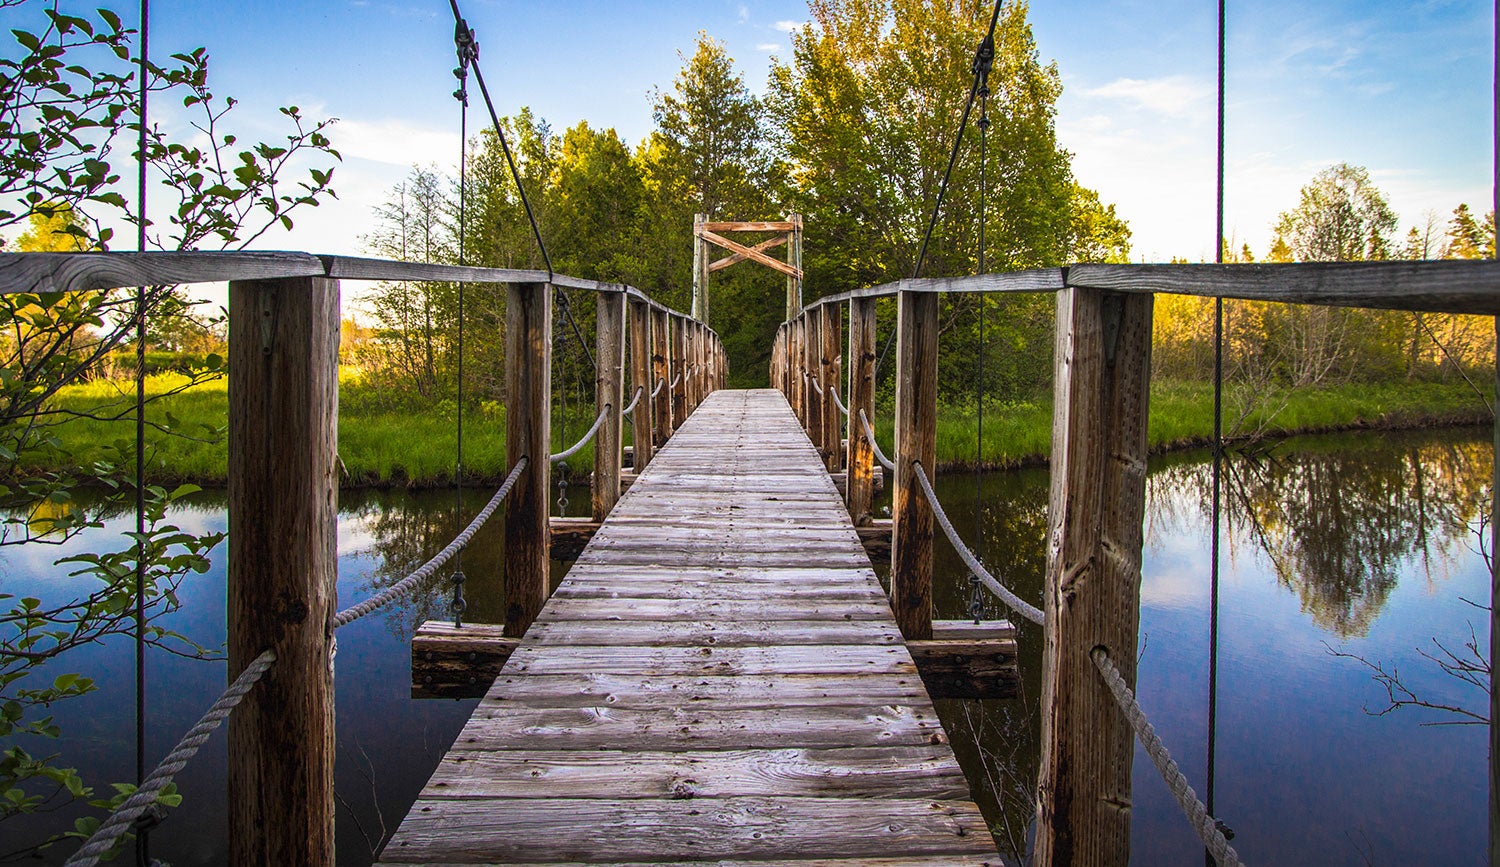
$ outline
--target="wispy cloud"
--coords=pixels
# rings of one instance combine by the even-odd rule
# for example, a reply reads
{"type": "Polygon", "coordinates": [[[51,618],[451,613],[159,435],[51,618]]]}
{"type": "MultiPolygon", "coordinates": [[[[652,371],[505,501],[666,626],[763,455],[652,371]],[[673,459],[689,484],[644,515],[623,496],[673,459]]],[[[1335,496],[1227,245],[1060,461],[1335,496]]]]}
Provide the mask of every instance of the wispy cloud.
{"type": "Polygon", "coordinates": [[[782,46],[778,43],[760,43],[756,45],[756,51],[767,52],[777,52],[781,50],[782,46]]]}
{"type": "Polygon", "coordinates": [[[456,132],[416,126],[400,120],[389,119],[368,121],[364,120],[343,119],[334,130],[335,145],[346,158],[356,158],[405,167],[417,163],[446,162],[456,158],[459,142],[456,132]]]}
{"type": "Polygon", "coordinates": [[[785,33],[794,33],[803,26],[803,22],[788,20],[782,20],[774,23],[773,28],[778,31],[785,33]]]}
{"type": "Polygon", "coordinates": [[[1085,96],[1102,99],[1130,102],[1141,108],[1168,116],[1187,116],[1201,113],[1204,104],[1212,98],[1214,90],[1208,85],[1185,76],[1178,75],[1151,79],[1120,78],[1100,87],[1082,91],[1085,96]]]}
{"type": "Polygon", "coordinates": [[[741,4],[738,8],[738,15],[739,21],[744,22],[749,19],[750,13],[748,6],[741,4]]]}

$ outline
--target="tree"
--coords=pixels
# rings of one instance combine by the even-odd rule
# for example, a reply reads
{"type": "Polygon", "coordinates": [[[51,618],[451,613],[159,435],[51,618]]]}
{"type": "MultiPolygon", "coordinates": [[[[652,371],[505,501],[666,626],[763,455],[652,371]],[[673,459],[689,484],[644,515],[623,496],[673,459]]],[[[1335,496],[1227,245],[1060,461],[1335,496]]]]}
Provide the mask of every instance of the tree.
{"type": "Polygon", "coordinates": [[[722,43],[700,30],[693,56],[686,59],[670,93],[655,91],[653,117],[661,144],[657,172],[670,174],[684,182],[684,191],[698,212],[714,218],[751,219],[749,214],[735,213],[747,205],[763,203],[765,197],[759,191],[765,179],[760,101],[750,94],[722,43]]]}
{"type": "Polygon", "coordinates": [[[1469,259],[1494,258],[1495,242],[1493,211],[1487,215],[1483,225],[1475,219],[1466,203],[1461,203],[1454,211],[1446,233],[1446,239],[1441,258],[1450,259],[1469,259]]]}
{"type": "Polygon", "coordinates": [[[1281,214],[1275,227],[1277,237],[1284,239],[1296,261],[1363,261],[1389,259],[1394,248],[1390,237],[1398,225],[1398,218],[1381,192],[1373,185],[1366,168],[1340,163],[1321,171],[1301,189],[1298,207],[1281,214]]]}

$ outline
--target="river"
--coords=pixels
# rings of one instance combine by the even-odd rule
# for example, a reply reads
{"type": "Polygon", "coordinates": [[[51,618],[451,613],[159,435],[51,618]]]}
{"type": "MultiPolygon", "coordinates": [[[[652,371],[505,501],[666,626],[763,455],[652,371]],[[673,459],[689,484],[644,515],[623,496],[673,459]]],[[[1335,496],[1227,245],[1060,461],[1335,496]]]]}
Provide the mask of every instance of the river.
{"type": "MultiPolygon", "coordinates": [[[[1478,550],[1490,537],[1480,516],[1489,499],[1492,453],[1488,429],[1304,437],[1229,458],[1225,472],[1216,682],[1214,809],[1233,830],[1241,857],[1258,864],[1485,863],[1487,735],[1484,726],[1453,726],[1453,714],[1413,707],[1387,712],[1388,692],[1357,657],[1395,673],[1422,700],[1485,711],[1485,694],[1440,670],[1426,655],[1467,657],[1471,636],[1488,659],[1488,567],[1478,550]]],[[[445,587],[341,629],[336,664],[339,863],[368,864],[374,842],[393,831],[476,702],[409,698],[409,639],[418,622],[446,615],[445,587]]],[[[1200,795],[1208,788],[1211,464],[1205,451],[1153,458],[1149,471],[1141,611],[1139,699],[1200,795]]],[[[1023,693],[1017,700],[938,703],[976,795],[1004,851],[1025,851],[1037,761],[1041,634],[1027,625],[1018,632],[1023,693]]],[[[380,590],[447,542],[460,524],[452,492],[344,492],[339,522],[340,598],[346,604],[380,590]]],[[[936,486],[955,523],[992,570],[1024,597],[1041,602],[1048,474],[1042,470],[944,474],[936,486]]],[[[133,647],[116,638],[80,651],[45,674],[78,671],[98,680],[97,692],[53,706],[63,737],[17,741],[33,754],[59,753],[100,790],[134,775],[133,647]]],[[[221,730],[178,778],[185,800],[151,836],[151,854],[175,865],[217,864],[225,858],[224,736],[221,730]]],[[[224,686],[226,665],[150,651],[146,751],[152,762],[164,753],[224,686]]],[[[1154,769],[1137,748],[1134,770],[1133,862],[1147,865],[1202,864],[1202,851],[1154,769]]],[[[28,545],[0,551],[0,592],[61,601],[88,589],[51,561],[118,541],[129,519],[121,516],[58,547],[28,545]]],[[[185,581],[166,625],[208,648],[221,648],[225,636],[223,556],[210,570],[185,581]]],[[[498,524],[464,554],[470,619],[493,622],[500,616],[498,524]]],[[[967,617],[970,591],[957,557],[938,541],[936,617],[967,617]]],[[[171,521],[194,533],[224,530],[223,495],[207,491],[171,513],[171,521]]],[[[71,824],[73,811],[0,824],[0,853],[71,824]]],[[[574,486],[568,514],[587,508],[586,491],[574,486]]],[[[488,495],[479,490],[464,499],[465,520],[488,495]]],[[[62,843],[49,858],[59,863],[75,844],[62,843]]],[[[986,600],[986,617],[1004,615],[986,600]]]]}

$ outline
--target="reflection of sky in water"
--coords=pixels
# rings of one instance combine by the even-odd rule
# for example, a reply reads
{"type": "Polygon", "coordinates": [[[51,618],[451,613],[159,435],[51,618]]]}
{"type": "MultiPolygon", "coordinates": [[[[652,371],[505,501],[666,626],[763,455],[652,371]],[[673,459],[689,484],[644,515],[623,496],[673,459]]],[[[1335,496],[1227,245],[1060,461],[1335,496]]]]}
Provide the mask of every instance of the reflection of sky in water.
{"type": "MultiPolygon", "coordinates": [[[[337,792],[358,814],[357,824],[344,805],[338,809],[339,864],[368,862],[369,854],[358,824],[375,837],[383,824],[392,830],[469,714],[474,702],[410,700],[409,634],[378,613],[340,630],[336,666],[337,792]]],[[[134,777],[134,644],[118,635],[98,645],[75,651],[57,671],[80,671],[97,679],[98,692],[53,708],[65,733],[62,740],[22,744],[35,753],[61,752],[68,765],[79,767],[96,790],[134,777]]],[[[225,731],[221,727],[177,779],[186,801],[153,837],[152,854],[175,864],[218,864],[225,860],[225,731]]],[[[148,651],[147,763],[155,763],[219,694],[228,679],[224,661],[187,660],[155,649],[148,651]]],[[[88,591],[90,579],[70,578],[51,561],[72,552],[122,544],[120,533],[133,527],[133,515],[109,520],[103,528],[85,530],[65,548],[26,546],[5,551],[0,576],[0,592],[34,595],[61,602],[88,591]]],[[[362,507],[341,512],[339,523],[339,596],[344,605],[366,597],[380,558],[372,553],[377,540],[375,526],[389,502],[366,505],[359,495],[345,495],[362,507]]],[[[183,606],[162,622],[215,652],[223,651],[225,575],[222,545],[209,572],[187,578],[179,591],[183,606]]],[[[220,495],[204,494],[202,507],[175,508],[170,521],[192,532],[219,532],[227,526],[220,495]]],[[[71,825],[71,817],[59,815],[53,820],[24,819],[58,829],[71,825]]],[[[64,843],[49,853],[49,861],[61,862],[74,847],[64,843]]],[[[389,616],[400,620],[404,611],[398,607],[389,616]]]]}
{"type": "MultiPolygon", "coordinates": [[[[1220,620],[1217,809],[1238,834],[1234,845],[1251,864],[1407,863],[1481,863],[1485,839],[1486,735],[1482,727],[1421,728],[1434,715],[1418,710],[1371,718],[1362,709],[1384,707],[1385,692],[1356,661],[1331,657],[1325,645],[1398,666],[1409,683],[1431,699],[1475,706],[1476,696],[1414,654],[1436,634],[1458,649],[1471,622],[1483,630],[1485,615],[1458,599],[1487,600],[1488,572],[1467,546],[1470,515],[1439,514],[1424,537],[1405,526],[1378,559],[1398,578],[1385,597],[1370,600],[1336,576],[1282,578],[1275,565],[1295,553],[1328,553],[1326,544],[1296,520],[1268,512],[1283,543],[1273,558],[1256,541],[1242,511],[1225,537],[1220,620]],[[1373,615],[1365,620],[1341,618],[1346,606],[1373,615]]],[[[1206,467],[1196,454],[1153,461],[1142,588],[1140,701],[1201,795],[1206,779],[1209,518],[1206,467]]],[[[387,832],[395,826],[474,704],[408,699],[410,624],[444,610],[434,599],[359,621],[338,634],[338,789],[371,837],[380,832],[377,797],[387,832]]],[[[1322,498],[1357,491],[1360,474],[1380,476],[1371,496],[1343,500],[1387,521],[1393,481],[1410,480],[1412,449],[1425,449],[1426,496],[1461,506],[1490,476],[1487,434],[1441,433],[1312,440],[1316,474],[1294,460],[1300,444],[1281,449],[1286,462],[1256,493],[1267,500],[1299,498],[1282,487],[1325,482],[1303,506],[1322,511],[1322,498]],[[1326,464],[1329,450],[1358,455],[1347,471],[1326,464]]],[[[365,598],[445,543],[453,532],[451,492],[346,494],[339,524],[340,598],[346,603],[365,598]]],[[[68,665],[100,679],[100,692],[58,709],[67,736],[59,748],[98,785],[133,776],[133,648],[127,639],[85,650],[68,665]]],[[[984,557],[1026,596],[1040,599],[1046,493],[1046,472],[995,473],[986,484],[984,557]]],[[[155,855],[179,864],[215,864],[223,859],[224,738],[221,730],[180,778],[188,800],[156,837],[155,855]]],[[[226,666],[151,653],[148,756],[161,756],[224,686],[226,666]]],[[[1202,852],[1149,761],[1136,750],[1132,848],[1135,864],[1200,864],[1202,852]]],[[[188,579],[170,625],[213,649],[223,646],[223,557],[208,574],[188,579]]],[[[77,593],[83,579],[60,579],[51,561],[67,551],[31,546],[4,551],[0,590],[60,599],[77,593]]],[[[480,538],[468,553],[472,611],[499,610],[481,587],[498,569],[496,540],[480,538]]],[[[937,484],[964,536],[973,534],[974,482],[955,472],[937,484]]],[[[172,520],[194,532],[223,529],[222,499],[206,494],[203,508],[177,509],[172,520]]],[[[347,808],[339,807],[339,863],[359,863],[366,847],[347,808]]],[[[1022,674],[1033,702],[1039,680],[1040,635],[1021,631],[1022,674]]],[[[77,550],[117,544],[128,517],[79,536],[77,550]]],[[[939,617],[962,617],[965,591],[937,587],[939,617]]],[[[961,573],[945,543],[938,543],[938,574],[950,582],[961,573]]],[[[1000,716],[1025,717],[1025,706],[1011,701],[1000,716]]],[[[1021,759],[1024,774],[1034,773],[1035,755],[1021,759]]],[[[954,738],[961,755],[973,750],[954,738]]]]}

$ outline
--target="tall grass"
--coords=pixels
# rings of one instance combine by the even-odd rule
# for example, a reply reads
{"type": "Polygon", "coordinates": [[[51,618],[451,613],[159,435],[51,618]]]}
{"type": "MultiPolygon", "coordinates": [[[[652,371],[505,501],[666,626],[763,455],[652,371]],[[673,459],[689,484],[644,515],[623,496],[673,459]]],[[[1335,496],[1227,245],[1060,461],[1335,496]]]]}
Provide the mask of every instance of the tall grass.
{"type": "MultiPolygon", "coordinates": [[[[346,470],[346,486],[444,486],[452,483],[456,442],[455,405],[450,401],[428,405],[391,395],[352,376],[341,377],[341,403],[338,436],[339,455],[346,470]]],[[[1251,431],[1267,436],[1370,427],[1388,428],[1489,422],[1490,392],[1480,398],[1462,381],[1345,385],[1256,395],[1259,408],[1242,419],[1226,398],[1226,434],[1240,437],[1251,431]]],[[[147,394],[160,397],[148,406],[148,419],[171,430],[148,429],[149,476],[161,484],[185,480],[216,486],[226,480],[227,385],[222,379],[170,394],[188,381],[178,373],[163,373],[147,378],[147,394]]],[[[985,405],[982,454],[979,450],[979,417],[974,405],[940,407],[937,428],[937,452],[941,466],[1014,466],[1044,461],[1051,447],[1051,400],[985,405]]],[[[119,460],[133,454],[132,381],[99,381],[63,389],[55,405],[76,412],[122,416],[113,422],[73,416],[55,430],[61,446],[28,455],[29,465],[36,468],[119,460]]],[[[1148,437],[1153,451],[1208,442],[1213,430],[1212,386],[1208,383],[1163,381],[1152,384],[1148,437]]],[[[466,408],[464,438],[465,478],[474,481],[498,481],[506,470],[503,406],[486,403],[466,408]]],[[[554,450],[561,451],[582,435],[593,421],[592,407],[575,407],[567,423],[554,421],[554,450]]],[[[592,444],[568,461],[571,479],[586,478],[592,464],[592,444]]],[[[884,448],[894,441],[890,416],[877,414],[874,427],[884,448]]]]}

